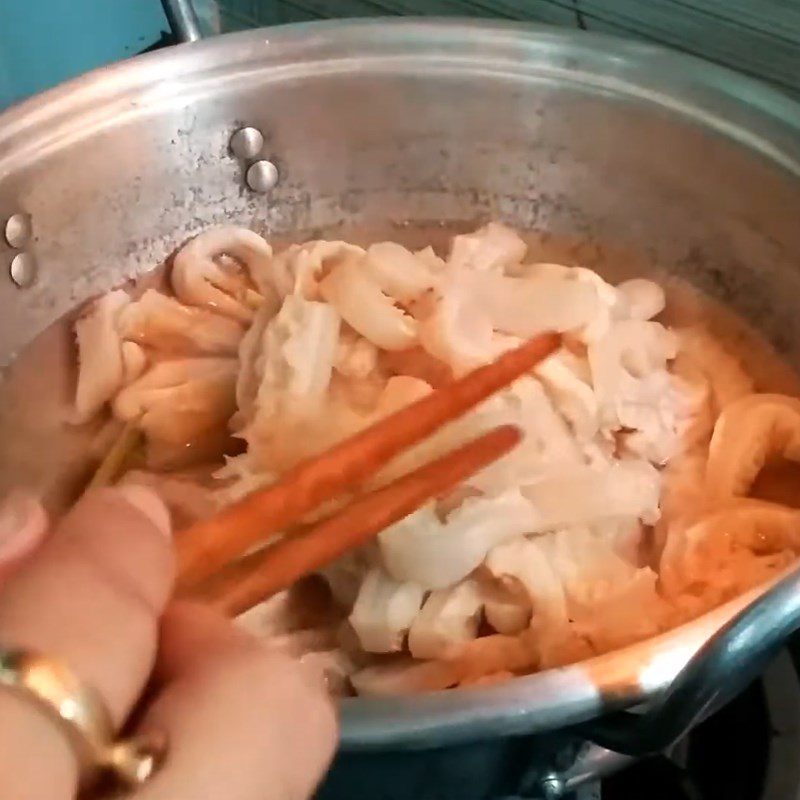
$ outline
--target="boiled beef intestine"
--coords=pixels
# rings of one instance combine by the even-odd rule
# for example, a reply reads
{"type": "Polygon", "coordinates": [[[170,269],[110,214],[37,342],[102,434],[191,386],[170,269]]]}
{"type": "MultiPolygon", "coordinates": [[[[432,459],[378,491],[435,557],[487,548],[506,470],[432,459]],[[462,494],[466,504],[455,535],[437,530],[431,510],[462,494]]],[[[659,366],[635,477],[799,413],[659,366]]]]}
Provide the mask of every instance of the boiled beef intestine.
{"type": "MultiPolygon", "coordinates": [[[[670,329],[657,320],[667,301],[659,284],[638,278],[613,286],[587,268],[540,262],[528,256],[524,240],[500,223],[455,237],[445,258],[428,248],[414,252],[392,241],[362,247],[338,241],[310,241],[273,255],[271,245],[252,231],[228,227],[200,233],[175,254],[170,278],[175,297],[151,289],[136,298],[118,289],[93,302],[76,324],[79,366],[74,418],[83,422],[103,410],[143,431],[152,454],[212,440],[219,449],[199,448],[204,457],[216,455],[215,488],[203,484],[203,514],[267,485],[281,473],[546,329],[563,333],[563,347],[535,370],[379,470],[366,488],[380,486],[500,424],[515,424],[525,433],[522,445],[447,496],[430,503],[381,533],[374,544],[320,571],[340,608],[350,648],[346,662],[353,670],[369,653],[394,654],[394,661],[366,667],[351,678],[359,691],[381,693],[472,684],[586,657],[654,634],[779,572],[800,550],[794,510],[746,498],[756,473],[771,454],[800,461],[800,399],[754,394],[752,381],[734,356],[701,327],[670,329]]],[[[190,504],[186,484],[168,484],[173,503],[190,504]]]]}

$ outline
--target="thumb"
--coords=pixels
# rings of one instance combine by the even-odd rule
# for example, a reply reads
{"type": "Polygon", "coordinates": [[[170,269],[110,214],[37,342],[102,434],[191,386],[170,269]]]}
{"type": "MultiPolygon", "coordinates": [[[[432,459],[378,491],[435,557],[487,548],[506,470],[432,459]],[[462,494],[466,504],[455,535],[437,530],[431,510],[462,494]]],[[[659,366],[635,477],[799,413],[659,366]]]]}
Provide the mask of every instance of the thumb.
{"type": "Polygon", "coordinates": [[[46,536],[48,525],[47,514],[38,499],[28,491],[18,489],[10,492],[0,503],[0,583],[12,573],[17,566],[33,553],[46,536]]]}

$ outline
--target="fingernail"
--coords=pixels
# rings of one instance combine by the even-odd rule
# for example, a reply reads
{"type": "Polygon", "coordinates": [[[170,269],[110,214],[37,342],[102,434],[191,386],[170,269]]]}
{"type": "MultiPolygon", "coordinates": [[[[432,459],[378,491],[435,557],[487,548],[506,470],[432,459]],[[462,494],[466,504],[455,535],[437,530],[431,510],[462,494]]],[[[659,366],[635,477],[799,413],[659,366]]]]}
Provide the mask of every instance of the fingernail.
{"type": "Polygon", "coordinates": [[[18,489],[10,492],[0,503],[0,561],[4,562],[24,554],[31,550],[44,538],[48,525],[47,514],[36,496],[26,490],[18,489]]]}
{"type": "Polygon", "coordinates": [[[118,486],[115,491],[129,503],[144,514],[164,536],[171,538],[172,528],[169,510],[157,493],[146,487],[139,485],[118,486]]]}

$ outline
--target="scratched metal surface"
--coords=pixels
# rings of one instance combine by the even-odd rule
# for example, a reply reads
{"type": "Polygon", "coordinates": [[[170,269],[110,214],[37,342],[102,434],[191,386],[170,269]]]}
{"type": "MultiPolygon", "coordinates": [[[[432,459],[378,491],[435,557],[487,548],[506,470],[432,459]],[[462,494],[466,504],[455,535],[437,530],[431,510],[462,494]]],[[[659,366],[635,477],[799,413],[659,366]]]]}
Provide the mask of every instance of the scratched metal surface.
{"type": "MultiPolygon", "coordinates": [[[[253,26],[332,17],[410,14],[488,16],[572,26],[658,42],[722,64],[770,82],[790,93],[800,94],[800,0],[218,0],[219,26],[224,30],[237,30],[253,26]]],[[[214,8],[214,0],[197,0],[198,5],[214,8]]]]}

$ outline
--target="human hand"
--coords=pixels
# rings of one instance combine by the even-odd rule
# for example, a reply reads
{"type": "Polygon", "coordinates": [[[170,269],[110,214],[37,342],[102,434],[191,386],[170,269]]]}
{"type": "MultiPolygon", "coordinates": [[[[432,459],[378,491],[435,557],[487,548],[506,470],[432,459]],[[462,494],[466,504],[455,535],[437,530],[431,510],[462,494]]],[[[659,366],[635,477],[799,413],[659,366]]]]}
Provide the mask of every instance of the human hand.
{"type": "MultiPolygon", "coordinates": [[[[335,744],[335,714],[321,681],[292,660],[273,652],[210,610],[197,605],[170,602],[173,564],[168,511],[152,491],[138,486],[90,492],[49,534],[46,514],[34,499],[18,493],[0,507],[0,646],[7,648],[27,648],[62,660],[104,698],[118,731],[136,711],[133,731],[166,733],[168,748],[165,764],[147,783],[130,795],[130,800],[299,800],[311,794],[330,760],[335,744]]],[[[5,800],[73,800],[77,791],[78,767],[65,734],[29,700],[0,687],[0,796],[5,800]]]]}

